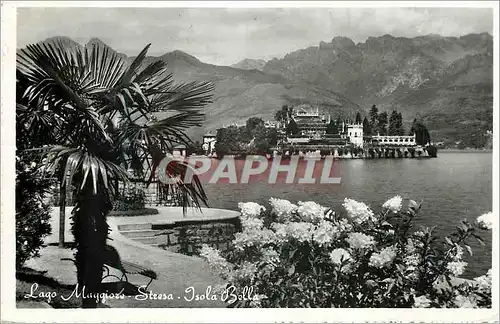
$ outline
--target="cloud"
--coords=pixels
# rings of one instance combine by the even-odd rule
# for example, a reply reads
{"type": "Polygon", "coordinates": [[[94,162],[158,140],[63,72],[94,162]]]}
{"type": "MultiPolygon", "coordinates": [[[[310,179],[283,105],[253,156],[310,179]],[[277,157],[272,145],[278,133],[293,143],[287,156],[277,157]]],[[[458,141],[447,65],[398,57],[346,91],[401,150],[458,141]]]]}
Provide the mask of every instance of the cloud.
{"type": "Polygon", "coordinates": [[[329,41],[336,36],[344,36],[352,38],[356,42],[364,42],[367,37],[388,34],[395,36],[408,37],[430,34],[439,34],[445,36],[460,36],[468,33],[493,32],[493,9],[481,8],[273,8],[244,9],[239,8],[52,8],[19,8],[18,13],[18,47],[54,36],[68,36],[83,44],[94,36],[99,38],[117,50],[132,56],[148,43],[152,43],[150,53],[158,55],[177,49],[185,51],[208,63],[229,65],[246,58],[258,58],[269,59],[275,56],[280,57],[287,53],[307,46],[316,45],[321,41],[329,41]]]}

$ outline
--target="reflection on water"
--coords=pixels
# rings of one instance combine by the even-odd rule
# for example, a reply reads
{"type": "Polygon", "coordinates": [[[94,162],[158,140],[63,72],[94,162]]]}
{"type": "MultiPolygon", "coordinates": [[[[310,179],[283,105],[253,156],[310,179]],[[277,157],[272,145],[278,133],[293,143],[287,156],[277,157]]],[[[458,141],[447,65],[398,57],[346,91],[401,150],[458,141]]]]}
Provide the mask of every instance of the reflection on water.
{"type": "MultiPolygon", "coordinates": [[[[286,184],[282,183],[270,184],[265,181],[253,181],[249,184],[205,184],[205,189],[209,198],[210,207],[237,209],[237,203],[241,201],[253,201],[265,204],[270,197],[275,197],[298,201],[313,200],[326,206],[340,209],[345,196],[367,203],[375,210],[387,199],[397,194],[406,199],[423,200],[423,207],[416,224],[426,226],[436,226],[436,232],[441,234],[450,233],[463,217],[473,221],[477,216],[492,210],[492,153],[450,153],[440,152],[437,159],[409,159],[339,160],[334,162],[332,174],[342,178],[341,184],[286,184]]],[[[469,275],[479,275],[491,267],[491,231],[482,233],[488,246],[482,247],[475,243],[471,244],[476,254],[468,259],[469,265],[469,275]]]]}

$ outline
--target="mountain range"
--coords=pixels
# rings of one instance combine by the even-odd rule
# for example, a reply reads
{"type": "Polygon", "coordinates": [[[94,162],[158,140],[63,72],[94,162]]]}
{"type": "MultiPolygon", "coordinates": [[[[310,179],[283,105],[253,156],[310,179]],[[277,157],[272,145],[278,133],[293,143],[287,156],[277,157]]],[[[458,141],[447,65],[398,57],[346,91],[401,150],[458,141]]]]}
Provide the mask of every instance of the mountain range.
{"type": "MultiPolygon", "coordinates": [[[[430,131],[433,140],[454,143],[462,142],[467,146],[483,146],[482,140],[487,130],[492,130],[493,102],[493,37],[487,33],[453,37],[430,35],[408,38],[390,36],[370,37],[364,42],[356,43],[346,37],[335,37],[331,41],[289,53],[280,59],[276,58],[269,61],[246,59],[232,66],[220,66],[202,62],[192,55],[177,50],[157,57],[148,57],[147,61],[164,60],[171,69],[176,82],[207,80],[215,83],[214,101],[206,110],[207,116],[203,127],[192,131],[192,135],[197,137],[207,130],[213,131],[225,124],[243,122],[252,115],[270,120],[282,105],[311,104],[333,117],[352,117],[358,110],[364,116],[374,103],[380,110],[390,112],[395,109],[402,113],[407,129],[415,117],[421,119],[430,131]]],[[[54,37],[43,42],[63,39],[70,46],[82,46],[66,37],[54,37]]],[[[86,46],[93,44],[108,45],[93,37],[86,46]]],[[[133,60],[124,54],[119,54],[124,58],[133,60]]]]}

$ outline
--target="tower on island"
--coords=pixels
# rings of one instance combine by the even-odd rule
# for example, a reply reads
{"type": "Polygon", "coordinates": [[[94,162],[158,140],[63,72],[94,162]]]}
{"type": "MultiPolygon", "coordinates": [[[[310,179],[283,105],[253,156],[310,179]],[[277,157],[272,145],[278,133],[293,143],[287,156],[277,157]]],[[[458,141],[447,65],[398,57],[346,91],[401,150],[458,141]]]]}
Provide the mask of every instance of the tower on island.
{"type": "Polygon", "coordinates": [[[351,143],[358,147],[363,148],[363,142],[364,144],[363,135],[364,137],[363,130],[363,125],[361,124],[348,124],[347,127],[347,135],[351,143]]]}

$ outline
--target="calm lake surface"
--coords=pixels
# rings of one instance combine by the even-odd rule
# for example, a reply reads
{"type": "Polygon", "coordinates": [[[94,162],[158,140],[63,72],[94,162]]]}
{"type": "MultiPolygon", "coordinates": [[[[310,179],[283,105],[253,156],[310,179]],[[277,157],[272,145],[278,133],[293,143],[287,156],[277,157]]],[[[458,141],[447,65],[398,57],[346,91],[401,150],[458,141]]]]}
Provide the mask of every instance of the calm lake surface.
{"type": "MultiPolygon", "coordinates": [[[[422,210],[418,216],[417,226],[436,226],[436,234],[450,234],[463,218],[467,218],[472,222],[477,216],[492,210],[492,153],[461,153],[440,151],[435,159],[368,159],[338,160],[334,162],[331,174],[342,178],[341,184],[287,184],[283,183],[269,184],[267,178],[259,179],[248,184],[204,184],[209,201],[210,207],[222,208],[236,210],[238,202],[255,201],[268,207],[268,198],[273,197],[287,199],[293,202],[311,200],[338,210],[342,209],[342,203],[345,197],[368,203],[376,212],[388,198],[399,195],[406,199],[423,200],[422,210]]],[[[466,276],[476,276],[484,274],[491,266],[491,231],[480,231],[486,243],[485,247],[471,241],[474,255],[465,259],[469,264],[466,276]]]]}

